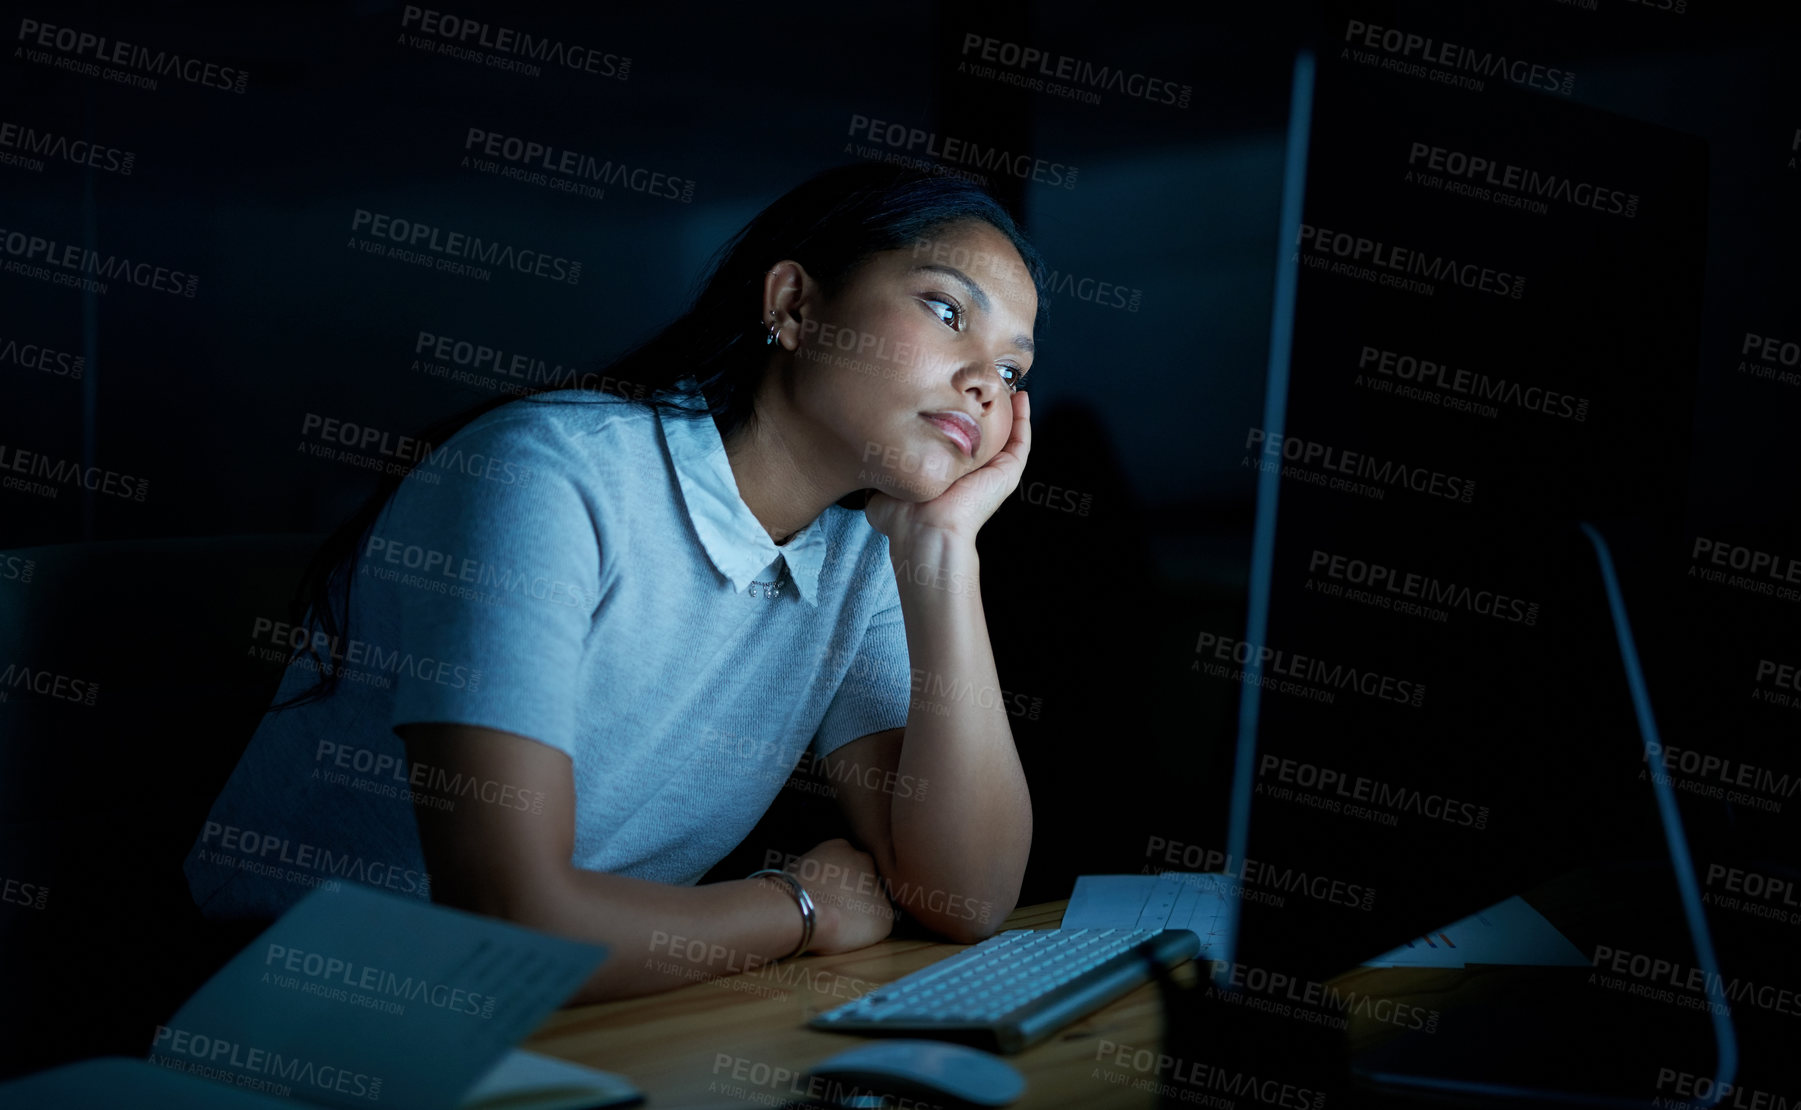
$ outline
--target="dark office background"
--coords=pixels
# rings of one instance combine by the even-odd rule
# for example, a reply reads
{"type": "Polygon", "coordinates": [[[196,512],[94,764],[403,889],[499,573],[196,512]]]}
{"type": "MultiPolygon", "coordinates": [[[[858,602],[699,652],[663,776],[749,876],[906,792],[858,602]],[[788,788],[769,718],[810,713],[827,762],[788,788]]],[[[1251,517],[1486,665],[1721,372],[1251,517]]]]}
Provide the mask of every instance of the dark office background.
{"type": "MultiPolygon", "coordinates": [[[[678,314],[713,249],[757,211],[814,171],[860,159],[859,116],[1025,153],[1077,170],[1071,188],[990,175],[1065,285],[1051,296],[1032,377],[1035,443],[1026,488],[981,533],[983,564],[1024,568],[983,582],[1001,684],[1036,707],[1010,722],[1034,791],[1037,835],[1023,902],[1065,897],[1078,873],[1139,870],[1150,837],[1219,846],[1237,691],[1190,673],[1200,628],[1242,626],[1256,474],[1242,467],[1244,432],[1262,413],[1291,64],[1299,44],[1335,52],[1337,27],[1308,4],[1125,6],[725,7],[698,15],[654,5],[586,9],[456,2],[454,13],[629,57],[626,79],[548,67],[531,77],[417,49],[403,5],[4,5],[0,129],[10,122],[130,153],[129,174],[1,147],[0,227],[199,276],[191,296],[112,280],[103,294],[0,272],[0,447],[104,468],[146,483],[142,499],[62,485],[54,497],[0,489],[1,612],[62,671],[100,683],[96,707],[12,697],[0,710],[7,746],[6,875],[51,891],[43,909],[1,904],[8,975],[40,958],[71,962],[75,944],[181,912],[179,859],[275,679],[244,655],[245,558],[267,559],[266,591],[374,487],[365,470],[303,451],[309,414],[403,435],[496,395],[496,374],[465,386],[416,369],[422,331],[590,371],[678,314]],[[481,282],[361,252],[360,208],[582,261],[578,284],[498,270],[481,282]],[[1108,92],[1094,105],[960,72],[970,34],[1123,67],[1189,88],[1186,107],[1108,92]],[[464,167],[471,128],[540,142],[693,183],[691,200],[612,186],[595,199],[464,167]],[[242,92],[165,77],[150,91],[57,67],[71,52],[32,45],[22,27],[33,20],[189,54],[247,74],[242,92]],[[15,354],[28,344],[57,353],[42,369],[15,354]],[[1119,286],[1129,304],[1077,292],[1119,286]]],[[[1701,138],[1708,150],[1706,264],[1683,533],[1801,557],[1800,378],[1762,378],[1742,368],[1747,335],[1800,343],[1801,81],[1794,20],[1639,2],[1460,4],[1457,16],[1577,74],[1571,101],[1701,138]]],[[[1698,636],[1690,717],[1727,698],[1740,719],[1751,659],[1801,660],[1795,602],[1717,593],[1669,620],[1698,636]]],[[[41,1022],[11,1072],[90,1052],[135,1051],[124,1019],[83,1045],[41,1022]]],[[[176,992],[183,973],[137,963],[115,976],[142,1009],[176,992]]],[[[1760,716],[1753,726],[1792,742],[1799,717],[1760,716]]],[[[806,849],[773,826],[744,847],[806,849]]],[[[1407,7],[1371,2],[1368,21],[1405,21],[1407,7]]],[[[1769,828],[1795,842],[1792,812],[1769,828]]]]}

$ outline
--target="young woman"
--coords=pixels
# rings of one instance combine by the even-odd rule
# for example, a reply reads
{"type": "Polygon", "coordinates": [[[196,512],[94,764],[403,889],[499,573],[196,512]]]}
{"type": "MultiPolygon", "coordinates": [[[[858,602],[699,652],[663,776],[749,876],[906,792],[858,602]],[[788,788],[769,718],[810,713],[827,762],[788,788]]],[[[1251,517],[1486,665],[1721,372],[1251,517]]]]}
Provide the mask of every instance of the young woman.
{"type": "Polygon", "coordinates": [[[272,918],[323,880],[359,881],[607,946],[609,954],[578,999],[636,996],[794,953],[855,950],[888,936],[895,906],[959,943],[989,936],[1016,904],[1033,830],[1029,796],[1004,712],[982,608],[976,532],[1019,482],[1032,440],[1023,381],[1032,362],[1042,262],[1002,208],[974,186],[881,166],[828,170],[775,202],[725,245],[692,309],[608,370],[619,392],[564,390],[490,404],[385,486],[322,552],[303,591],[305,622],[268,630],[291,653],[281,689],[204,826],[186,866],[195,899],[211,918],[272,918]],[[823,842],[773,875],[696,885],[752,829],[800,758],[810,753],[833,783],[853,838],[823,842]]]}

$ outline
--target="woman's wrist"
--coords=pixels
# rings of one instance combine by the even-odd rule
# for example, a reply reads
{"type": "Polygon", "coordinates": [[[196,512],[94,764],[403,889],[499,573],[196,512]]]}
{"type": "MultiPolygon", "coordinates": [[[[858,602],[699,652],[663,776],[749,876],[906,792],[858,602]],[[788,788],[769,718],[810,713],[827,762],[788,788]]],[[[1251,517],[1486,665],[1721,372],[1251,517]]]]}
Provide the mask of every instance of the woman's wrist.
{"type": "Polygon", "coordinates": [[[747,877],[721,884],[722,889],[727,887],[754,892],[734,899],[738,908],[737,912],[742,913],[746,898],[755,907],[757,940],[750,943],[758,964],[770,964],[780,960],[792,952],[803,934],[801,918],[794,898],[785,886],[765,878],[747,877]]]}
{"type": "Polygon", "coordinates": [[[921,562],[934,565],[950,560],[979,559],[973,537],[941,528],[920,527],[890,538],[890,550],[891,562],[921,562]]]}
{"type": "Polygon", "coordinates": [[[818,945],[820,936],[820,913],[817,905],[798,877],[787,871],[774,869],[762,869],[747,876],[747,880],[775,891],[786,904],[790,920],[798,924],[798,929],[788,935],[794,936],[794,942],[783,947],[775,958],[779,959],[803,954],[818,945]]]}
{"type": "MultiPolygon", "coordinates": [[[[839,910],[830,899],[825,898],[809,889],[808,893],[813,907],[815,920],[809,950],[817,954],[829,954],[837,943],[840,932],[839,923],[839,910]]],[[[794,875],[794,880],[806,890],[807,884],[800,876],[794,875]]]]}

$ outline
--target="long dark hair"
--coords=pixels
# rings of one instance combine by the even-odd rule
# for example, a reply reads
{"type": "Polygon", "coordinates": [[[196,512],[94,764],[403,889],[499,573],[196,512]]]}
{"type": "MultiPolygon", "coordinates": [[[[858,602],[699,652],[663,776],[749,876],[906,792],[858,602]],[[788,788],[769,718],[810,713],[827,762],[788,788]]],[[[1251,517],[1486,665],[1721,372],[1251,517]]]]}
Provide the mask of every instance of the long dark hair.
{"type": "MultiPolygon", "coordinates": [[[[772,263],[791,258],[801,263],[830,296],[842,288],[862,263],[876,253],[912,247],[952,224],[981,221],[1003,233],[1018,251],[1039,295],[1035,331],[1045,316],[1044,262],[1000,202],[980,187],[961,179],[865,162],[824,171],[790,191],[762,211],[714,252],[694,303],[676,320],[602,369],[621,384],[620,398],[655,409],[675,408],[713,416],[723,440],[753,417],[752,403],[769,357],[758,326],[764,277],[772,263]]],[[[325,540],[310,562],[291,603],[290,626],[317,630],[291,646],[287,662],[309,654],[321,678],[317,684],[271,709],[284,709],[325,697],[338,687],[341,638],[347,634],[350,586],[361,541],[410,470],[459,429],[494,408],[567,387],[555,381],[485,401],[431,425],[413,438],[425,448],[402,472],[387,474],[364,504],[325,540]],[[329,646],[330,662],[318,653],[320,641],[329,646]]],[[[852,494],[839,504],[859,508],[864,494],[852,494]]]]}

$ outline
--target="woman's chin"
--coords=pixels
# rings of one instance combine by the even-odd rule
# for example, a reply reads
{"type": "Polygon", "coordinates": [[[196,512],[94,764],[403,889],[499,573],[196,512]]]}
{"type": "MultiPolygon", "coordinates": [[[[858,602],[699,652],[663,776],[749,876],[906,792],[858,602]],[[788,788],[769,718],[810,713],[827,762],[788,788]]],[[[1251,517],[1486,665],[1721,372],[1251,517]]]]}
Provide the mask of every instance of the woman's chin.
{"type": "Polygon", "coordinates": [[[913,503],[922,503],[931,501],[941,496],[953,483],[954,479],[948,478],[925,478],[915,477],[910,479],[900,478],[891,480],[878,487],[882,492],[898,500],[913,503]]]}

